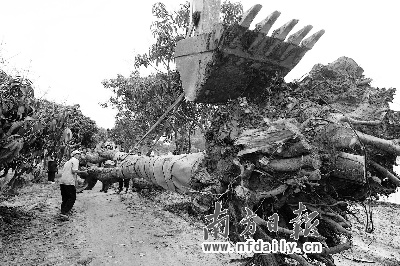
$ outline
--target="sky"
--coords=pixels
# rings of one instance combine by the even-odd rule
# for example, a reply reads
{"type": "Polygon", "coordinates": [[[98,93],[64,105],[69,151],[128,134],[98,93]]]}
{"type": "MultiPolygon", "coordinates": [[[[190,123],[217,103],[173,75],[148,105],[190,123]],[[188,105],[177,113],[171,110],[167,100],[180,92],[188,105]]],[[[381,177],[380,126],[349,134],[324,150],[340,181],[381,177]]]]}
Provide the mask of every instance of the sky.
{"type": "MultiPolygon", "coordinates": [[[[0,0],[1,11],[0,22],[0,55],[7,63],[0,66],[11,74],[23,74],[34,82],[36,97],[67,104],[79,104],[83,113],[93,119],[102,128],[113,128],[116,110],[102,108],[99,104],[106,101],[112,95],[110,91],[102,86],[101,82],[106,79],[115,78],[119,73],[127,77],[134,69],[134,56],[139,53],[144,53],[154,41],[149,28],[152,21],[151,6],[158,1],[150,0],[141,1],[133,0],[71,0],[67,1],[53,0],[0,0]]],[[[363,69],[366,76],[373,79],[372,86],[400,88],[399,69],[400,56],[397,14],[398,10],[395,0],[369,1],[351,0],[322,1],[306,0],[301,1],[289,0],[262,1],[248,0],[240,1],[246,10],[256,3],[264,6],[252,24],[257,23],[276,10],[282,12],[271,31],[292,19],[300,19],[292,33],[309,24],[314,26],[311,34],[323,28],[326,32],[312,50],[307,53],[299,64],[286,77],[287,81],[299,78],[310,71],[313,65],[318,63],[327,64],[342,56],[352,57],[363,69]]],[[[163,0],[169,10],[176,10],[182,0],[163,0]]],[[[391,108],[400,111],[400,92],[391,108]]]]}

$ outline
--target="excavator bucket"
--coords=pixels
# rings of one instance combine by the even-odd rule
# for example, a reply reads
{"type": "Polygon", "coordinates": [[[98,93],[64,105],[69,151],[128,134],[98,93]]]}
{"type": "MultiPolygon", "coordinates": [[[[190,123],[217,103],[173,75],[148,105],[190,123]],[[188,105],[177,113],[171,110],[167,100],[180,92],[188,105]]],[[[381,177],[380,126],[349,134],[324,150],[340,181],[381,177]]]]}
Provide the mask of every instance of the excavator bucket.
{"type": "Polygon", "coordinates": [[[176,65],[181,77],[186,99],[192,101],[202,103],[222,103],[238,97],[256,93],[265,88],[271,78],[277,75],[286,76],[299,62],[303,57],[314,45],[325,32],[321,30],[304,39],[311,30],[312,26],[307,26],[286,38],[299,20],[292,20],[272,32],[271,36],[266,36],[280,14],[277,10],[255,26],[255,30],[249,30],[249,26],[261,8],[261,5],[256,5],[244,14],[240,23],[228,26],[218,23],[211,26],[211,31],[181,40],[177,44],[175,52],[176,65]]]}

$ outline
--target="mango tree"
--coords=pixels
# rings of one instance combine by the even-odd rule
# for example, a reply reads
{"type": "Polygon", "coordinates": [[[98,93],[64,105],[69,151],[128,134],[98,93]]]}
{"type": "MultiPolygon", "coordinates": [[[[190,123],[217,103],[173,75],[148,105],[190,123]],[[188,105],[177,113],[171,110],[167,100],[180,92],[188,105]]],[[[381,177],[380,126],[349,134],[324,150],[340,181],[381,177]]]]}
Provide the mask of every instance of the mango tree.
{"type": "MultiPolygon", "coordinates": [[[[111,151],[98,150],[85,156],[86,160],[96,161],[110,159],[118,161],[117,167],[108,169],[93,167],[89,170],[89,178],[111,183],[126,178],[141,178],[164,189],[192,195],[194,207],[204,214],[212,214],[216,202],[220,202],[229,215],[229,239],[235,243],[246,239],[244,219],[253,213],[257,229],[251,237],[269,242],[274,240],[296,241],[299,248],[305,242],[320,242],[323,248],[321,253],[309,254],[271,254],[253,257],[251,263],[258,265],[289,265],[293,260],[302,265],[317,265],[320,261],[326,265],[335,265],[331,255],[351,247],[351,225],[348,219],[350,213],[349,202],[361,202],[393,193],[400,184],[399,177],[392,171],[396,158],[400,154],[399,135],[399,113],[390,110],[389,103],[393,100],[395,89],[378,89],[370,86],[371,79],[364,77],[362,69],[352,59],[343,57],[328,65],[316,65],[304,79],[289,84],[283,81],[284,74],[277,71],[265,79],[256,70],[253,74],[246,60],[240,60],[241,50],[249,49],[255,42],[260,48],[271,44],[271,49],[265,52],[280,52],[279,45],[296,23],[295,19],[272,33],[273,37],[267,38],[261,33],[269,28],[276,18],[276,12],[260,23],[260,28],[250,32],[247,28],[260,7],[256,5],[239,23],[248,25],[233,25],[230,32],[223,24],[220,29],[232,34],[222,35],[222,40],[232,40],[223,52],[215,52],[216,65],[210,64],[204,68],[214,70],[227,61],[232,68],[225,69],[231,78],[238,78],[229,70],[238,69],[237,76],[257,76],[251,86],[240,88],[241,83],[234,84],[235,88],[244,93],[219,105],[207,105],[207,119],[200,120],[205,132],[206,150],[202,153],[150,157],[111,151]],[[279,217],[278,224],[271,227],[271,222],[279,217]],[[303,230],[306,225],[310,232],[303,230]]],[[[306,28],[281,46],[286,49],[296,45],[311,28],[306,28]]],[[[139,85],[116,95],[138,102],[128,94],[134,92],[140,94],[139,85]]],[[[159,62],[160,53],[155,53],[155,60],[150,60],[146,57],[139,57],[142,63],[159,62]]],[[[308,46],[321,36],[321,31],[310,39],[302,49],[306,51],[308,46]]],[[[221,83],[232,84],[232,80],[224,81],[225,75],[215,75],[215,79],[221,83]]],[[[206,44],[211,44],[212,38],[218,35],[216,30],[204,40],[206,44]]],[[[152,123],[145,124],[138,120],[135,127],[149,128],[152,123]]],[[[162,19],[168,15],[164,12],[155,12],[162,19]]],[[[125,85],[134,84],[138,79],[133,82],[126,80],[125,85]]],[[[127,115],[135,117],[137,109],[127,115]]],[[[254,68],[261,65],[253,62],[254,68]]],[[[374,229],[370,227],[366,230],[370,232],[374,229]]]]}
{"type": "Polygon", "coordinates": [[[318,213],[319,224],[316,228],[316,236],[301,235],[296,241],[300,245],[307,241],[320,241],[323,245],[323,252],[319,254],[308,254],[307,258],[294,254],[282,254],[266,257],[254,256],[254,260],[270,260],[280,265],[288,258],[296,260],[303,265],[312,265],[312,261],[320,261],[330,265],[334,265],[331,255],[351,247],[351,240],[348,201],[360,202],[370,198],[393,193],[400,184],[399,178],[393,171],[396,159],[400,155],[399,134],[399,113],[389,109],[389,102],[393,100],[395,89],[380,89],[369,86],[371,80],[362,75],[362,70],[352,59],[344,57],[328,65],[316,65],[307,77],[296,83],[285,83],[279,75],[259,94],[253,97],[239,98],[217,108],[213,115],[210,128],[206,132],[206,151],[202,153],[149,157],[118,152],[101,150],[86,156],[93,161],[112,159],[118,161],[118,167],[107,169],[94,167],[89,170],[90,177],[106,182],[115,182],[124,178],[142,178],[162,188],[191,195],[199,212],[208,213],[213,210],[214,202],[220,201],[230,214],[229,238],[234,241],[244,241],[242,233],[245,227],[240,222],[246,215],[245,206],[258,215],[255,219],[258,226],[253,238],[262,240],[281,239],[290,240],[293,233],[292,220],[300,202],[305,205],[308,211],[318,213]],[[275,213],[279,214],[279,225],[276,232],[268,231],[269,218],[275,213]]]}
{"type": "Polygon", "coordinates": [[[22,174],[31,172],[42,160],[46,158],[46,154],[53,154],[60,160],[65,156],[67,156],[71,147],[86,146],[94,145],[94,135],[97,131],[97,127],[93,121],[83,115],[79,109],[79,106],[66,106],[35,98],[32,83],[28,79],[20,77],[11,77],[4,72],[0,71],[0,144],[0,169],[3,178],[11,167],[14,171],[14,176],[10,183],[12,187],[20,181],[22,174]]]}

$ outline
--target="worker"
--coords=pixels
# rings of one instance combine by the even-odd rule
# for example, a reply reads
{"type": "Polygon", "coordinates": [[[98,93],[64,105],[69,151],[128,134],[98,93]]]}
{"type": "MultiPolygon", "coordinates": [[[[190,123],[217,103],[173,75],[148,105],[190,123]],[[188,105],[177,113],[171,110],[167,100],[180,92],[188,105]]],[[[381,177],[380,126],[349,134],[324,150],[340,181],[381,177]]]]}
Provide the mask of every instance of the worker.
{"type": "Polygon", "coordinates": [[[51,156],[50,157],[48,161],[48,180],[49,182],[54,184],[55,178],[55,174],[58,173],[58,167],[57,163],[54,158],[55,157],[51,156]]]}
{"type": "Polygon", "coordinates": [[[61,177],[58,181],[60,185],[61,194],[62,198],[61,211],[60,217],[65,220],[68,220],[68,216],[76,200],[76,191],[77,175],[87,175],[87,171],[79,171],[79,161],[81,154],[80,150],[76,150],[71,153],[71,158],[64,165],[61,177]]]}

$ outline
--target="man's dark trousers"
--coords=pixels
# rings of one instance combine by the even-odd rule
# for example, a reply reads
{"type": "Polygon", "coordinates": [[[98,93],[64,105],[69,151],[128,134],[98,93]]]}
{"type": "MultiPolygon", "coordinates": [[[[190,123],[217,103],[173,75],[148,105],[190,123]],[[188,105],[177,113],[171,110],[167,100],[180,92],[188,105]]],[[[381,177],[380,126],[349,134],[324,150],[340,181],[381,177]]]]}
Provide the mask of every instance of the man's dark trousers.
{"type": "Polygon", "coordinates": [[[48,163],[48,181],[54,182],[55,177],[55,173],[58,172],[58,168],[57,163],[56,161],[49,160],[48,163]]]}
{"type": "Polygon", "coordinates": [[[124,186],[126,188],[126,192],[127,190],[128,192],[129,184],[130,179],[128,177],[127,179],[119,180],[119,191],[120,193],[123,189],[124,186]]]}
{"type": "Polygon", "coordinates": [[[61,212],[63,214],[67,214],[72,208],[75,202],[76,198],[76,189],[74,185],[68,185],[60,184],[61,193],[62,197],[61,212]]]}
{"type": "Polygon", "coordinates": [[[55,176],[56,172],[50,172],[49,170],[48,175],[48,181],[53,182],[55,181],[55,176]]]}

